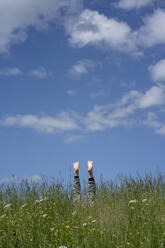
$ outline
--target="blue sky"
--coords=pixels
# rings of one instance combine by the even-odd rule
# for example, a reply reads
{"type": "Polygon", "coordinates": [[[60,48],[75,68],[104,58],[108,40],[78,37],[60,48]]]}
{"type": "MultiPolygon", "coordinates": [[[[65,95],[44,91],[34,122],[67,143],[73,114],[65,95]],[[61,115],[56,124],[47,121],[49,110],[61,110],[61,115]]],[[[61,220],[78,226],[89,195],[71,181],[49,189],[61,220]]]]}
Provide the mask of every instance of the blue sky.
{"type": "Polygon", "coordinates": [[[165,63],[165,5],[164,1],[144,0],[121,0],[117,1],[103,0],[84,1],[78,0],[15,0],[13,5],[12,0],[1,0],[0,5],[0,88],[0,148],[1,182],[8,182],[13,173],[16,177],[27,177],[37,181],[43,175],[49,178],[65,177],[68,181],[72,175],[72,161],[80,160],[80,172],[82,179],[87,178],[87,160],[94,160],[95,176],[98,181],[101,174],[106,179],[115,179],[118,173],[135,176],[149,173],[156,174],[159,170],[164,173],[164,167],[165,155],[164,151],[165,141],[165,63]]]}

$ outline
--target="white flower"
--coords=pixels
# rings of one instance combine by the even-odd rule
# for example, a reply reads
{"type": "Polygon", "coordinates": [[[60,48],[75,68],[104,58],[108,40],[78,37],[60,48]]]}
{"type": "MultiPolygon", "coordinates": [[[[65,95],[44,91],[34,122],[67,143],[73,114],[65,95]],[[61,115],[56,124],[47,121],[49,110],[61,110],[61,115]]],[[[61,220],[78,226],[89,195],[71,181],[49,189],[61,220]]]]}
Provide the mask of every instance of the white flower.
{"type": "Polygon", "coordinates": [[[45,198],[40,197],[40,199],[35,200],[35,203],[39,203],[48,199],[47,197],[45,198]]]}
{"type": "Polygon", "coordinates": [[[6,205],[5,204],[4,209],[7,209],[11,207],[11,204],[10,203],[6,205]]]}
{"type": "Polygon", "coordinates": [[[68,248],[65,246],[61,246],[58,248],[68,248]]]}
{"type": "Polygon", "coordinates": [[[22,209],[28,204],[24,204],[19,208],[22,209]]]}
{"type": "Polygon", "coordinates": [[[130,200],[129,203],[130,204],[138,203],[137,202],[136,198],[135,200],[130,200]]]}
{"type": "Polygon", "coordinates": [[[39,203],[43,201],[43,199],[37,200],[39,199],[35,200],[35,203],[39,203]]]}
{"type": "Polygon", "coordinates": [[[6,215],[6,214],[2,215],[1,214],[0,219],[1,219],[7,216],[6,215]]]}
{"type": "Polygon", "coordinates": [[[87,223],[83,223],[83,226],[87,226],[87,223]]]}
{"type": "Polygon", "coordinates": [[[142,202],[146,202],[147,200],[148,199],[143,199],[142,202]]]}
{"type": "Polygon", "coordinates": [[[43,214],[42,216],[43,218],[47,217],[47,214],[43,214]]]}
{"type": "Polygon", "coordinates": [[[40,196],[40,201],[43,201],[48,199],[48,197],[42,198],[44,197],[40,196]]]}
{"type": "Polygon", "coordinates": [[[76,213],[76,211],[73,211],[72,214],[73,217],[76,213]]]}

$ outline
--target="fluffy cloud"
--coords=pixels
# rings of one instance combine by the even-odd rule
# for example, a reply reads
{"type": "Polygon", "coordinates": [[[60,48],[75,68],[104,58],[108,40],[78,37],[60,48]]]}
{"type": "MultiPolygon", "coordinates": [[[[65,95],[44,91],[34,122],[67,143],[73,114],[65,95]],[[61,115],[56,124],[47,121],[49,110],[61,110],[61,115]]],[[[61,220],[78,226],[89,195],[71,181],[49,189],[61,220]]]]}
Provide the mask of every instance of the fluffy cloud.
{"type": "Polygon", "coordinates": [[[151,74],[153,80],[156,81],[165,81],[165,59],[161,60],[157,63],[155,65],[151,65],[149,68],[149,70],[151,74]]]}
{"type": "Polygon", "coordinates": [[[147,47],[152,47],[152,46],[165,43],[165,24],[164,26],[165,20],[165,10],[161,9],[157,9],[155,12],[144,19],[144,23],[139,30],[135,32],[135,34],[137,45],[147,47]]]}
{"type": "Polygon", "coordinates": [[[120,8],[129,10],[132,9],[136,8],[137,9],[150,5],[153,1],[154,0],[120,0],[118,4],[116,6],[120,8]]]}
{"type": "Polygon", "coordinates": [[[146,120],[142,122],[142,124],[147,126],[153,128],[157,134],[164,135],[165,135],[165,123],[161,123],[161,121],[159,121],[157,115],[155,113],[151,112],[150,111],[147,115],[147,119],[146,120]]]}
{"type": "Polygon", "coordinates": [[[128,25],[127,23],[118,21],[114,19],[109,19],[105,16],[101,14],[100,15],[97,11],[85,10],[79,15],[79,16],[77,20],[73,19],[70,19],[70,20],[66,25],[67,30],[71,36],[70,39],[71,44],[75,45],[79,47],[83,47],[89,44],[94,45],[103,45],[105,44],[114,49],[130,51],[135,50],[134,44],[132,41],[131,33],[131,29],[128,25]]]}
{"type": "Polygon", "coordinates": [[[80,48],[89,45],[99,46],[103,47],[105,45],[110,48],[120,51],[128,52],[135,55],[142,55],[144,48],[148,48],[156,45],[165,44],[165,11],[162,9],[158,9],[144,19],[143,24],[140,28],[136,30],[132,30],[130,26],[126,23],[115,19],[106,17],[106,16],[95,11],[88,10],[82,11],[80,15],[76,18],[71,18],[67,21],[66,25],[66,29],[70,36],[70,43],[74,46],[76,46],[80,48]]]}
{"type": "Polygon", "coordinates": [[[95,63],[92,61],[87,59],[83,59],[83,60],[78,61],[75,65],[74,64],[70,70],[70,73],[76,75],[86,74],[92,69],[95,67],[95,63]]]}
{"type": "Polygon", "coordinates": [[[44,79],[51,74],[51,73],[47,71],[44,67],[40,67],[36,69],[35,69],[30,72],[31,75],[35,77],[40,79],[44,79]]]}
{"type": "Polygon", "coordinates": [[[0,76],[15,76],[22,75],[22,72],[19,68],[15,67],[13,68],[9,68],[0,70],[0,76]]]}
{"type": "Polygon", "coordinates": [[[63,112],[64,113],[60,113],[57,117],[40,117],[33,115],[20,115],[8,117],[3,120],[0,121],[0,125],[11,127],[11,126],[15,126],[31,128],[36,130],[40,132],[51,133],[56,133],[62,131],[69,131],[73,130],[78,129],[78,126],[73,118],[67,113],[63,112]]]}
{"type": "Polygon", "coordinates": [[[165,88],[162,86],[155,86],[150,89],[140,98],[139,105],[140,108],[145,108],[157,105],[161,105],[165,103],[165,88]]]}
{"type": "MultiPolygon", "coordinates": [[[[14,5],[11,4],[11,0],[2,0],[0,3],[0,53],[8,51],[11,45],[25,41],[28,36],[28,29],[32,27],[38,30],[44,30],[50,25],[48,24],[60,16],[61,12],[65,21],[65,27],[70,37],[69,39],[71,44],[75,46],[82,47],[89,45],[99,46],[103,47],[105,45],[110,48],[138,55],[142,55],[142,49],[156,45],[165,43],[165,11],[162,9],[158,9],[152,14],[148,16],[144,19],[144,24],[137,30],[132,30],[130,26],[126,23],[113,18],[109,18],[104,15],[92,10],[85,9],[80,14],[76,15],[73,14],[81,8],[81,0],[49,0],[45,1],[43,0],[15,0],[14,5]]],[[[150,0],[121,0],[119,3],[120,6],[131,6],[137,8],[150,2],[150,0]]],[[[80,65],[76,67],[80,72],[85,73],[85,69],[83,70],[80,65]]]]}
{"type": "Polygon", "coordinates": [[[42,177],[41,176],[36,174],[37,175],[27,176],[23,177],[25,178],[21,178],[17,176],[12,175],[11,177],[6,177],[1,179],[0,182],[0,183],[4,184],[17,183],[21,183],[21,182],[26,180],[27,181],[33,182],[35,183],[39,183],[42,179],[42,177]]]}
{"type": "Polygon", "coordinates": [[[20,43],[27,39],[27,32],[29,27],[33,27],[40,30],[45,29],[48,25],[50,21],[54,20],[54,18],[59,16],[61,9],[66,10],[66,8],[68,12],[75,11],[79,6],[81,0],[46,0],[48,1],[42,0],[15,0],[14,3],[10,0],[1,0],[0,3],[0,52],[7,52],[11,44],[20,43]]]}
{"type": "Polygon", "coordinates": [[[130,118],[137,110],[144,109],[155,106],[164,104],[165,102],[165,88],[162,86],[154,86],[145,93],[143,93],[133,90],[135,91],[130,91],[130,92],[123,96],[121,100],[115,104],[106,105],[100,106],[96,105],[93,110],[88,113],[84,121],[84,123],[86,127],[89,131],[99,131],[109,128],[115,127],[121,125],[131,125],[134,121],[134,120],[130,118]]]}
{"type": "MultiPolygon", "coordinates": [[[[56,133],[67,132],[68,136],[66,137],[64,142],[69,144],[75,142],[82,140],[86,131],[91,132],[102,131],[108,128],[113,128],[119,126],[127,126],[132,125],[136,122],[134,117],[137,113],[140,121],[141,116],[140,112],[152,107],[161,106],[165,103],[165,87],[161,85],[157,85],[159,86],[154,86],[144,93],[134,90],[131,91],[126,94],[117,102],[113,104],[103,105],[95,105],[93,109],[84,115],[77,114],[73,112],[69,113],[64,112],[55,117],[41,117],[33,115],[20,115],[8,117],[0,121],[0,125],[10,127],[15,126],[29,128],[34,129],[40,132],[51,133],[56,133]],[[76,135],[72,132],[76,131],[76,135]]],[[[164,126],[159,125],[157,132],[163,134],[164,130],[164,126]]]]}

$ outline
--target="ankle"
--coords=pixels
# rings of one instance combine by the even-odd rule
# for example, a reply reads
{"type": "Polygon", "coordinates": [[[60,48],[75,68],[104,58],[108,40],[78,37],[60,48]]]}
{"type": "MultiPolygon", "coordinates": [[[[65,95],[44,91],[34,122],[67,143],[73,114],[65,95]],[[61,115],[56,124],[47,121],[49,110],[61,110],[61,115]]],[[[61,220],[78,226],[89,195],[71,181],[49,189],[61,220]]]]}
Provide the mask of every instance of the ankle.
{"type": "Polygon", "coordinates": [[[74,171],[74,176],[77,177],[79,176],[79,171],[74,171]]]}
{"type": "Polygon", "coordinates": [[[93,171],[88,171],[89,175],[89,178],[93,178],[93,171]]]}

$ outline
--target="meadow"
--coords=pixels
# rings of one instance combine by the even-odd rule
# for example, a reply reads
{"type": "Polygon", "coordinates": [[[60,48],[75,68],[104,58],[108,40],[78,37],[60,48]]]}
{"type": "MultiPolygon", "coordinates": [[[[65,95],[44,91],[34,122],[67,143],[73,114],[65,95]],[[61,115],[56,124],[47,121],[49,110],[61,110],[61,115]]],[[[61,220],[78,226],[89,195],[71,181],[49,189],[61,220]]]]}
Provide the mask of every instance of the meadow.
{"type": "Polygon", "coordinates": [[[144,177],[122,177],[119,182],[105,181],[101,180],[97,188],[96,201],[93,207],[89,207],[86,197],[86,187],[84,186],[82,194],[82,201],[76,204],[73,201],[73,195],[71,182],[66,186],[59,182],[48,183],[44,178],[41,183],[33,183],[23,179],[20,183],[0,184],[0,248],[57,248],[61,247],[74,248],[90,248],[94,247],[103,248],[165,248],[165,176],[160,174],[155,177],[148,175],[144,177]]]}

